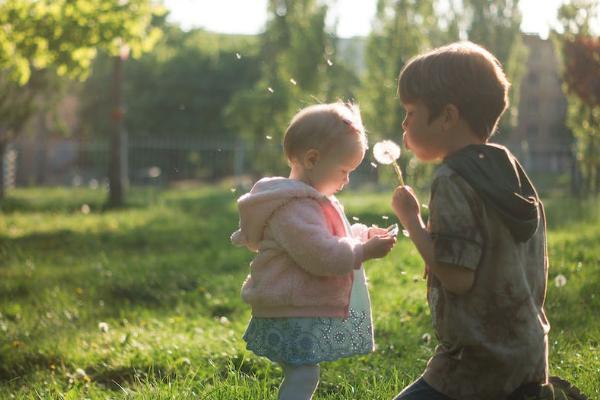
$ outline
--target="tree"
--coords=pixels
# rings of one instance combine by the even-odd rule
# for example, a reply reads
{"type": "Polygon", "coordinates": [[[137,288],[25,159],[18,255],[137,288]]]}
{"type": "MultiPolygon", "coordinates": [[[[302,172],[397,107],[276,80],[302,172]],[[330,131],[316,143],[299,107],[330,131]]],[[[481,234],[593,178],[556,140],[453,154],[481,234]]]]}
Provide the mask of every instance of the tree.
{"type": "Polygon", "coordinates": [[[83,79],[88,74],[89,68],[99,49],[104,49],[116,56],[125,42],[130,47],[134,58],[151,48],[160,36],[160,30],[152,28],[152,18],[162,13],[162,8],[155,6],[148,0],[131,0],[119,2],[108,0],[6,0],[0,3],[0,63],[0,108],[0,115],[9,117],[0,121],[0,166],[5,146],[19,133],[20,128],[35,110],[37,99],[43,96],[47,86],[43,81],[46,74],[83,79]],[[41,82],[35,80],[39,75],[41,82]]]}
{"type": "Polygon", "coordinates": [[[559,20],[562,26],[563,33],[554,32],[554,37],[562,53],[564,88],[568,98],[567,119],[567,126],[572,132],[576,139],[577,160],[583,179],[582,194],[598,194],[600,190],[600,38],[592,30],[592,24],[597,15],[599,4],[598,0],[577,0],[571,3],[563,5],[559,10],[559,20]]]}
{"type": "MultiPolygon", "coordinates": [[[[384,138],[402,142],[402,122],[404,118],[404,111],[396,94],[398,74],[409,59],[424,50],[440,44],[442,35],[434,9],[434,1],[430,0],[416,2],[408,0],[379,0],[372,31],[368,39],[366,53],[367,70],[359,97],[366,127],[371,140],[384,138]]],[[[412,156],[407,153],[401,157],[401,168],[406,169],[412,156]]]]}
{"type": "Polygon", "coordinates": [[[280,145],[283,134],[292,115],[302,107],[315,102],[331,101],[341,93],[335,93],[339,85],[332,83],[335,73],[341,69],[336,60],[333,36],[326,32],[325,21],[327,7],[316,0],[270,0],[268,4],[268,19],[265,32],[261,36],[261,49],[259,55],[261,62],[260,80],[250,89],[242,91],[235,96],[228,107],[227,114],[233,128],[240,132],[245,141],[249,143],[253,154],[259,154],[251,168],[254,173],[273,173],[282,171],[285,164],[280,145]]]}
{"type": "MultiPolygon", "coordinates": [[[[198,29],[184,32],[177,26],[168,24],[161,27],[165,35],[152,51],[135,60],[126,63],[124,72],[129,78],[123,82],[123,100],[128,109],[123,120],[129,137],[177,138],[199,137],[208,145],[218,146],[233,142],[237,132],[229,126],[223,110],[237,92],[251,88],[259,78],[258,36],[232,35],[213,33],[198,29]]],[[[94,63],[90,77],[86,80],[81,94],[83,131],[86,137],[97,139],[109,137],[111,127],[105,115],[110,114],[110,91],[106,84],[110,77],[112,69],[109,58],[102,53],[94,63]]],[[[203,177],[211,179],[233,173],[231,159],[218,157],[214,161],[213,168],[203,170],[203,177]]],[[[146,162],[160,167],[165,175],[177,173],[166,168],[170,155],[161,158],[152,153],[152,159],[144,160],[136,155],[136,161],[142,164],[146,162]]],[[[194,150],[190,149],[187,157],[181,157],[177,162],[199,165],[201,161],[194,150]]]]}

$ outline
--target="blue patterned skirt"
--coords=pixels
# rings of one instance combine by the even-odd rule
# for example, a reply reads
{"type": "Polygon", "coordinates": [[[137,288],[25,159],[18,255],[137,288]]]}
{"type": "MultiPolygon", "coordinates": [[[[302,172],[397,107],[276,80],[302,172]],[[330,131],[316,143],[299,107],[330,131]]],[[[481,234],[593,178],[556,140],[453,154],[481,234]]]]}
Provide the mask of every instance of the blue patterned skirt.
{"type": "Polygon", "coordinates": [[[247,348],[258,355],[266,357],[275,362],[280,362],[294,365],[311,364],[316,364],[323,361],[332,361],[340,358],[371,353],[374,349],[373,329],[370,308],[370,303],[363,269],[355,271],[355,277],[350,302],[349,315],[347,319],[326,317],[280,318],[264,318],[252,317],[243,338],[247,343],[247,348]]]}

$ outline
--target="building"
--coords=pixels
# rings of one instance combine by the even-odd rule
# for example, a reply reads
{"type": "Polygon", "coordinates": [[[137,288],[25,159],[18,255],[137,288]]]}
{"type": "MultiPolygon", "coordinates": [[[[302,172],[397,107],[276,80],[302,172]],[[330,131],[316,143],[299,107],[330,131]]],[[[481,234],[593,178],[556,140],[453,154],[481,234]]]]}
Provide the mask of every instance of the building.
{"type": "Polygon", "coordinates": [[[536,35],[524,34],[523,39],[529,52],[525,74],[521,83],[517,126],[508,139],[507,145],[518,157],[528,171],[536,173],[571,173],[574,165],[574,161],[572,147],[574,142],[573,138],[565,124],[567,107],[567,100],[561,88],[560,66],[554,45],[551,40],[545,40],[536,35]]]}

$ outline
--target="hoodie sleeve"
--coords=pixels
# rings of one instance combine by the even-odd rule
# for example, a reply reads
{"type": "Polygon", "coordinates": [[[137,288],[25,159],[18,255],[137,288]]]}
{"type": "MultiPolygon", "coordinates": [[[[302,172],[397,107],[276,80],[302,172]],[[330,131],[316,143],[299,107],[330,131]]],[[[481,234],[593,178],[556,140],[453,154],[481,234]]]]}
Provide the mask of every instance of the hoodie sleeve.
{"type": "Polygon", "coordinates": [[[434,256],[436,261],[464,267],[472,270],[476,269],[482,256],[484,241],[477,211],[480,201],[470,186],[461,178],[457,175],[437,177],[432,186],[430,205],[429,229],[434,243],[434,256]]]}
{"type": "Polygon", "coordinates": [[[291,201],[275,212],[269,222],[269,226],[275,239],[298,265],[313,275],[326,276],[344,275],[349,273],[354,269],[359,268],[363,260],[363,246],[359,239],[347,237],[336,237],[329,232],[323,213],[319,204],[316,200],[303,198],[291,201]]]}

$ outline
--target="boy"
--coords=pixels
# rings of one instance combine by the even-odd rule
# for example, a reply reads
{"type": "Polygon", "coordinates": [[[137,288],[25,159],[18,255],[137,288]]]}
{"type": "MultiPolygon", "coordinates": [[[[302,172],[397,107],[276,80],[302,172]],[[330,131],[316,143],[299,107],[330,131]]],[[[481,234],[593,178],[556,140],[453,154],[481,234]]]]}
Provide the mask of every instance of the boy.
{"type": "Polygon", "coordinates": [[[398,91],[407,115],[403,123],[405,145],[422,161],[443,160],[432,182],[428,225],[424,224],[420,216],[419,204],[412,189],[407,186],[397,187],[391,205],[424,260],[428,277],[428,297],[434,328],[440,343],[420,379],[405,389],[396,399],[502,400],[508,398],[545,398],[552,390],[548,383],[548,350],[547,337],[549,326],[544,310],[547,275],[547,260],[544,210],[534,187],[517,160],[505,147],[487,143],[497,126],[498,120],[507,107],[509,83],[497,59],[485,49],[469,42],[461,42],[439,48],[411,60],[400,73],[398,91]]]}

